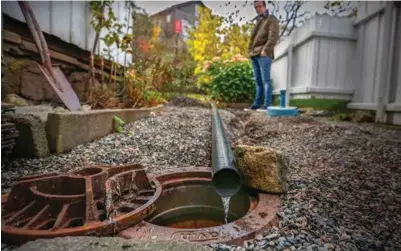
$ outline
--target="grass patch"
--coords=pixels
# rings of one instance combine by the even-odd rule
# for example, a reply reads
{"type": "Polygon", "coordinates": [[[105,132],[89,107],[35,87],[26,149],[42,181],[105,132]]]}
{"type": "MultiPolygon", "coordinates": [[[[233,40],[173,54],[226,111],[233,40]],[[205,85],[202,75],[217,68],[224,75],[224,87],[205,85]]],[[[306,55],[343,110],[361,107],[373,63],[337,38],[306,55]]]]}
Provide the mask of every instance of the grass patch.
{"type": "MultiPolygon", "coordinates": [[[[340,99],[326,99],[316,98],[312,98],[310,99],[291,99],[290,102],[290,106],[294,106],[300,108],[311,108],[315,110],[324,110],[339,113],[346,113],[350,110],[346,108],[349,101],[340,99]]],[[[273,105],[278,106],[279,104],[279,97],[275,96],[273,100],[273,105]]]]}
{"type": "Polygon", "coordinates": [[[354,110],[353,110],[351,111],[334,114],[331,118],[331,120],[336,121],[348,121],[358,123],[364,123],[362,122],[373,123],[375,120],[375,111],[354,110]]]}

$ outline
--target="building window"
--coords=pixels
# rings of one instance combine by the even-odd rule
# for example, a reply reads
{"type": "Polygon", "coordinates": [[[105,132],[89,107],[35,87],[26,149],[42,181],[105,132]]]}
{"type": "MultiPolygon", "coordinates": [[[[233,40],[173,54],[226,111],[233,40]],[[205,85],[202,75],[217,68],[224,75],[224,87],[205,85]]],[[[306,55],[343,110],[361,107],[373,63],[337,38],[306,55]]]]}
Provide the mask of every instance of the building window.
{"type": "Polygon", "coordinates": [[[169,24],[171,21],[171,15],[169,15],[171,14],[167,15],[166,19],[169,24]]]}

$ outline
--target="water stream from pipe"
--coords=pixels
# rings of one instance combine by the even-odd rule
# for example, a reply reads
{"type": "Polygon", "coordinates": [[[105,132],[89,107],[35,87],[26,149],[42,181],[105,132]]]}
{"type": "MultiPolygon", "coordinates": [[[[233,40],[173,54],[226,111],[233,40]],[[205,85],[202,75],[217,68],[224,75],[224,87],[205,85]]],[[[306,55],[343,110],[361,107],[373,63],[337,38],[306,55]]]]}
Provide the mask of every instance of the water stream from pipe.
{"type": "Polygon", "coordinates": [[[224,217],[225,221],[225,224],[229,223],[228,222],[228,216],[229,208],[231,197],[221,197],[222,199],[224,211],[225,219],[224,217]]]}

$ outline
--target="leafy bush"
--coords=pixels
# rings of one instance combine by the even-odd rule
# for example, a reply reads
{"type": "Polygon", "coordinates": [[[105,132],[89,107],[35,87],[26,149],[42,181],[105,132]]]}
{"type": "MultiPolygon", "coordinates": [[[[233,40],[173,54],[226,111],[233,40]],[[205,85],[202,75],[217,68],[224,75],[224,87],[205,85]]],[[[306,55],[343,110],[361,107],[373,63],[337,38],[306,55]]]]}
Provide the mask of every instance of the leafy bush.
{"type": "Polygon", "coordinates": [[[207,87],[209,95],[214,99],[225,102],[246,102],[252,100],[255,94],[255,89],[253,73],[251,64],[245,58],[239,57],[241,58],[234,58],[229,61],[214,60],[214,62],[205,64],[205,69],[204,78],[209,78],[205,85],[207,87]]]}
{"type": "Polygon", "coordinates": [[[160,91],[165,92],[175,92],[182,93],[186,92],[191,91],[195,85],[194,71],[196,64],[189,55],[180,55],[174,56],[169,64],[170,64],[170,70],[172,77],[170,81],[164,85],[160,91]]]}
{"type": "Polygon", "coordinates": [[[163,98],[162,94],[156,91],[153,91],[147,90],[145,91],[144,92],[144,98],[145,102],[144,106],[147,107],[151,107],[166,103],[167,101],[163,98]]]}

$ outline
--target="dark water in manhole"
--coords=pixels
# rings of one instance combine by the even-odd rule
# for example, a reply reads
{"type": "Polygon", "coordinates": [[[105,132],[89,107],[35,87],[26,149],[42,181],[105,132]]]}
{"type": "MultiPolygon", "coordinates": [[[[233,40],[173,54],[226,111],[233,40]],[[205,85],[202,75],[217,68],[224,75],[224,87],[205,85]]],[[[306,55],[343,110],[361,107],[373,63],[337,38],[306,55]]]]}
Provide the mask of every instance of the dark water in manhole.
{"type": "MultiPolygon", "coordinates": [[[[177,186],[165,188],[161,196],[156,202],[156,210],[149,218],[148,222],[156,225],[175,228],[200,228],[213,227],[226,224],[223,203],[221,196],[217,194],[215,190],[210,183],[197,184],[177,186]]],[[[256,194],[249,191],[242,190],[230,198],[230,204],[227,219],[228,223],[236,220],[244,216],[250,208],[251,201],[256,200],[256,194]]]]}

